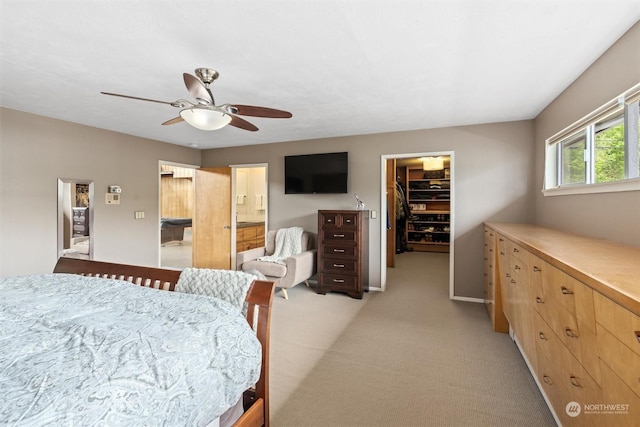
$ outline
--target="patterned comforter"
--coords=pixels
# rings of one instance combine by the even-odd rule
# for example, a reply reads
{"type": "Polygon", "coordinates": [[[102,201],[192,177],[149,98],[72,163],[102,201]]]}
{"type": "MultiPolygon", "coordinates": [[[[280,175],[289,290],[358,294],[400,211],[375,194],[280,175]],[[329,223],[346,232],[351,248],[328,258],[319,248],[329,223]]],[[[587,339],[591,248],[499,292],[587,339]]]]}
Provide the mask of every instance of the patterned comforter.
{"type": "Polygon", "coordinates": [[[149,289],[123,281],[64,274],[0,278],[0,425],[30,426],[65,425],[188,426],[205,425],[219,416],[239,399],[244,391],[259,379],[262,350],[260,344],[241,313],[229,303],[210,297],[149,289]]]}

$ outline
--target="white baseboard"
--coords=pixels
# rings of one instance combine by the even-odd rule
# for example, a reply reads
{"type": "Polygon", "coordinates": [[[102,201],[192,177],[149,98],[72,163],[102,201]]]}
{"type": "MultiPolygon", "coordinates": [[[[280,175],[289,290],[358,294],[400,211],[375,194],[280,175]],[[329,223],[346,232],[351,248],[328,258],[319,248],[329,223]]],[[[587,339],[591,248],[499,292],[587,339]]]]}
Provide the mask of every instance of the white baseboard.
{"type": "Polygon", "coordinates": [[[483,304],[485,302],[484,299],[478,298],[461,297],[457,296],[454,296],[450,299],[454,300],[468,302],[478,303],[482,303],[483,304]]]}

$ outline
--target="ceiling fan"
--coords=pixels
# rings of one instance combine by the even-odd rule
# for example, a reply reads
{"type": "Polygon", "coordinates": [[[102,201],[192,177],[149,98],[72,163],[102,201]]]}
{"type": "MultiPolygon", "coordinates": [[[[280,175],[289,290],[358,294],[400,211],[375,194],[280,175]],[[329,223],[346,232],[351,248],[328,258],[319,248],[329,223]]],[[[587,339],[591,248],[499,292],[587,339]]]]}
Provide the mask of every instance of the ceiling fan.
{"type": "Polygon", "coordinates": [[[228,124],[232,126],[251,131],[257,131],[258,127],[237,115],[267,118],[292,118],[292,113],[285,111],[271,108],[236,104],[226,104],[216,105],[210,86],[219,76],[218,71],[208,68],[197,68],[195,72],[196,76],[183,72],[183,78],[188,92],[196,101],[195,103],[187,100],[181,99],[171,102],[106,92],[100,92],[107,95],[165,104],[181,109],[178,117],[166,121],[161,125],[171,125],[185,121],[196,128],[203,130],[214,130],[222,128],[228,124]]]}

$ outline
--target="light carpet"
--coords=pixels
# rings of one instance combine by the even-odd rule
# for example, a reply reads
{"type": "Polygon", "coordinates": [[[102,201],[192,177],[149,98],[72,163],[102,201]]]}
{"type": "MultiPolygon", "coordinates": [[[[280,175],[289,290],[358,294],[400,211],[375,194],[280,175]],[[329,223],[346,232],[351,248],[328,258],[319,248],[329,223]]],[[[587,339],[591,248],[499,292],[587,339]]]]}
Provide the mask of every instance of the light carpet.
{"type": "Polygon", "coordinates": [[[452,301],[448,297],[448,254],[413,253],[398,254],[396,268],[388,270],[387,292],[369,292],[362,301],[339,294],[318,295],[301,285],[290,290],[288,302],[277,295],[273,314],[271,367],[272,425],[276,427],[377,426],[554,426],[555,422],[518,350],[508,335],[493,332],[482,304],[452,301]]]}

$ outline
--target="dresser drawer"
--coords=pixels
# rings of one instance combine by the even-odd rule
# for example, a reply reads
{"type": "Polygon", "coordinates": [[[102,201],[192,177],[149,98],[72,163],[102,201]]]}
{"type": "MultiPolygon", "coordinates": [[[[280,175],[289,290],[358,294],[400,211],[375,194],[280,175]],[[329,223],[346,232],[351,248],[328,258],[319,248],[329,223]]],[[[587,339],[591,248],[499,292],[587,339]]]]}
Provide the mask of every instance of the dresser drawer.
{"type": "Polygon", "coordinates": [[[640,317],[597,292],[593,292],[593,296],[595,309],[596,322],[605,328],[637,355],[640,355],[640,317]]]}
{"type": "MultiPolygon", "coordinates": [[[[592,402],[602,402],[603,397],[602,390],[595,379],[585,367],[572,355],[538,313],[534,313],[535,332],[536,336],[537,360],[538,364],[536,370],[537,377],[542,380],[545,391],[550,390],[555,395],[549,397],[557,415],[566,414],[565,405],[572,400],[581,404],[592,402]]],[[[567,425],[578,425],[583,426],[596,425],[594,416],[586,419],[570,421],[567,425]]],[[[601,371],[598,365],[597,372],[601,371]]]]}
{"type": "Polygon", "coordinates": [[[592,289],[586,286],[579,281],[565,273],[555,267],[549,265],[542,272],[542,280],[543,292],[546,299],[552,298],[568,311],[577,317],[588,327],[595,331],[595,318],[593,300],[593,293],[592,289]]]}
{"type": "Polygon", "coordinates": [[[320,271],[329,273],[344,274],[356,274],[358,265],[357,260],[349,260],[330,258],[324,258],[324,257],[320,259],[318,267],[320,271]]]}
{"type": "Polygon", "coordinates": [[[537,368],[539,383],[548,399],[556,414],[560,419],[563,425],[567,425],[571,418],[566,413],[565,408],[561,408],[562,402],[569,403],[565,398],[569,393],[561,383],[559,379],[559,375],[555,371],[555,364],[548,359],[543,352],[537,352],[537,368]]]}
{"type": "Polygon", "coordinates": [[[640,356],[630,349],[610,332],[606,329],[598,324],[597,329],[598,348],[601,358],[640,399],[640,356]]]}
{"type": "Polygon", "coordinates": [[[358,280],[357,276],[344,274],[320,274],[318,286],[327,286],[334,290],[340,291],[341,290],[347,291],[357,289],[358,285],[358,280]]]}
{"type": "Polygon", "coordinates": [[[526,252],[524,249],[512,241],[511,240],[507,240],[506,246],[507,254],[523,263],[525,262],[526,252]]]}
{"type": "Polygon", "coordinates": [[[627,386],[610,367],[604,360],[601,360],[603,399],[605,403],[613,404],[618,413],[606,415],[607,424],[602,423],[601,426],[608,425],[619,427],[637,427],[640,419],[640,398],[632,391],[627,386]]]}
{"type": "Polygon", "coordinates": [[[342,242],[350,242],[355,243],[356,239],[356,233],[353,231],[351,231],[340,229],[339,230],[333,229],[322,230],[322,239],[328,244],[329,244],[341,241],[342,242]]]}
{"type": "Polygon", "coordinates": [[[322,255],[329,257],[338,258],[353,259],[357,259],[358,255],[358,249],[355,245],[333,244],[329,243],[322,246],[322,255]]]}
{"type": "Polygon", "coordinates": [[[600,379],[600,373],[599,369],[596,332],[590,327],[562,306],[553,298],[547,298],[543,304],[536,304],[538,313],[557,336],[562,343],[568,350],[589,372],[596,381],[600,379]]]}
{"type": "Polygon", "coordinates": [[[532,307],[537,311],[542,313],[544,310],[545,296],[542,283],[544,279],[542,275],[544,271],[551,267],[548,263],[532,255],[529,266],[530,278],[530,288],[531,292],[530,294],[532,307]]]}
{"type": "Polygon", "coordinates": [[[358,215],[355,213],[341,213],[340,216],[340,224],[341,228],[346,229],[350,229],[355,230],[357,229],[358,219],[358,215]]]}

